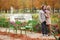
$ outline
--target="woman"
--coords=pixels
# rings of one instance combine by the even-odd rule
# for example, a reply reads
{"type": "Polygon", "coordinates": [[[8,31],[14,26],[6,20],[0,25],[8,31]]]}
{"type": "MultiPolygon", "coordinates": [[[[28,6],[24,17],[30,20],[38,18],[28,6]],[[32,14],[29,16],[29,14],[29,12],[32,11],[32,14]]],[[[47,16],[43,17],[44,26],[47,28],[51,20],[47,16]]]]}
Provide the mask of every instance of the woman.
{"type": "Polygon", "coordinates": [[[50,16],[51,12],[50,13],[51,9],[50,6],[47,6],[46,11],[45,9],[46,14],[45,12],[46,19],[46,23],[48,34],[49,36],[51,32],[50,33],[51,29],[51,14],[50,16]]]}

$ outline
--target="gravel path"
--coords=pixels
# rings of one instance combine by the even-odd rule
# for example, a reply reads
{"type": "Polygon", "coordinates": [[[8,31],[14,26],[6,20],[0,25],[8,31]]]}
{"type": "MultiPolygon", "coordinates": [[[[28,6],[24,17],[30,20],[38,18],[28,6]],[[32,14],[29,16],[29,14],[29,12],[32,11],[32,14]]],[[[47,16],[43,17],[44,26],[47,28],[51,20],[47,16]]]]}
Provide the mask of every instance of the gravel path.
{"type": "MultiPolygon", "coordinates": [[[[22,37],[20,36],[20,38],[15,38],[8,35],[2,35],[0,34],[0,40],[55,40],[54,36],[51,35],[51,36],[43,36],[42,34],[39,33],[35,33],[33,32],[31,33],[31,32],[27,32],[26,36],[25,36],[25,31],[22,32],[24,36],[23,36],[22,37]],[[27,36],[27,37],[26,37],[27,36]]],[[[6,32],[6,29],[5,28],[0,29],[1,32],[6,32]]],[[[13,30],[10,30],[11,33],[16,34],[13,30]]],[[[20,31],[18,30],[17,34],[20,34],[20,31]]],[[[8,30],[7,30],[8,33],[8,30]]]]}

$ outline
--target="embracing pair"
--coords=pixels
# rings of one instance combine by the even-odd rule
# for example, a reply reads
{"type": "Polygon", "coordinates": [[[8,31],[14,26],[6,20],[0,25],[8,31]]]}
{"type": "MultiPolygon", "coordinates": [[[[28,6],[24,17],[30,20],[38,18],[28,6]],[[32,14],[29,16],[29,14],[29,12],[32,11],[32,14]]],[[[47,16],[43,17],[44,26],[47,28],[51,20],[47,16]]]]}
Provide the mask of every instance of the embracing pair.
{"type": "Polygon", "coordinates": [[[48,6],[44,5],[40,8],[42,9],[39,11],[39,17],[41,24],[42,30],[42,34],[45,35],[50,35],[51,22],[51,18],[50,13],[51,15],[51,9],[49,5],[48,6]]]}

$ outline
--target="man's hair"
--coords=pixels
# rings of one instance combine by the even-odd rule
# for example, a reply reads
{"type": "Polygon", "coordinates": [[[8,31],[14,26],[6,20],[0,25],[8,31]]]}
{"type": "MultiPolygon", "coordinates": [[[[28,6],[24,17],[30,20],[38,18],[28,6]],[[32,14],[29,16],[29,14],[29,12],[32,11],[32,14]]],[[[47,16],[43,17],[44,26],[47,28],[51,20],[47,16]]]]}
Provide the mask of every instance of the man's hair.
{"type": "MultiPolygon", "coordinates": [[[[45,8],[43,7],[47,5],[43,5],[42,7],[41,5],[41,9],[45,8]]],[[[46,13],[45,9],[44,11],[43,9],[44,13],[46,13]]]]}
{"type": "Polygon", "coordinates": [[[47,5],[42,5],[41,8],[42,9],[47,5]]]}
{"type": "Polygon", "coordinates": [[[45,6],[41,6],[41,9],[45,8],[43,7],[45,6]]]}

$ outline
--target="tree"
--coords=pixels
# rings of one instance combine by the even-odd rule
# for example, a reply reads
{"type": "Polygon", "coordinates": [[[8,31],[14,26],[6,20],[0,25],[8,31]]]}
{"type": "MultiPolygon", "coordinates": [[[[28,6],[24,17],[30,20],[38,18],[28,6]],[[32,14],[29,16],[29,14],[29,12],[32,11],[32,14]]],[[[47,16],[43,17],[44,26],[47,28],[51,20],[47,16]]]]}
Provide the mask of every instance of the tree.
{"type": "MultiPolygon", "coordinates": [[[[60,8],[60,7],[59,3],[60,5],[60,0],[0,0],[0,10],[10,10],[11,5],[12,6],[16,9],[19,10],[17,9],[22,9],[29,8],[30,9],[34,7],[37,9],[41,8],[41,5],[44,3],[49,5],[53,8],[52,9],[60,8]]],[[[54,14],[54,9],[53,12],[54,14]]]]}

